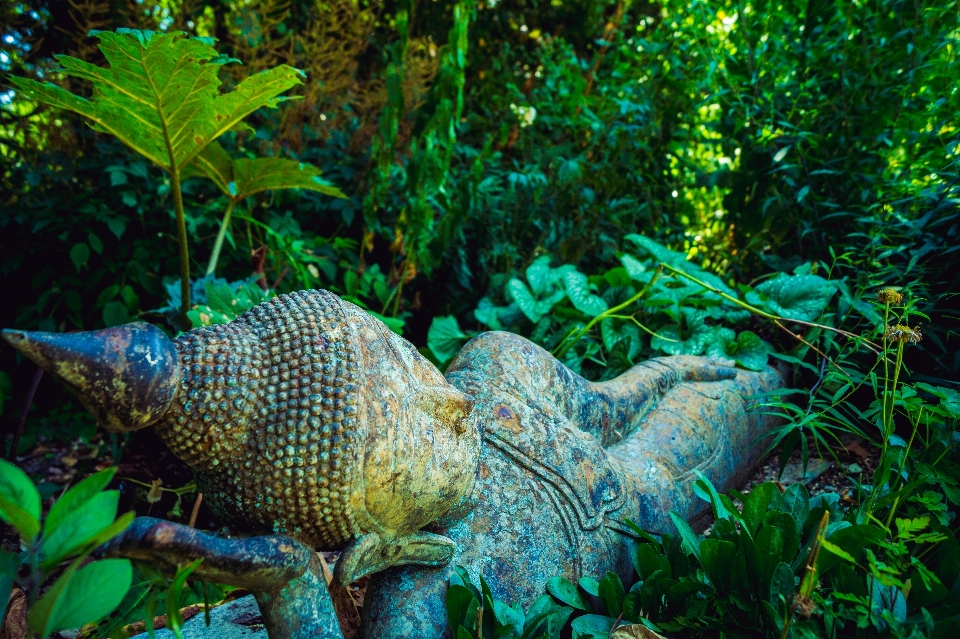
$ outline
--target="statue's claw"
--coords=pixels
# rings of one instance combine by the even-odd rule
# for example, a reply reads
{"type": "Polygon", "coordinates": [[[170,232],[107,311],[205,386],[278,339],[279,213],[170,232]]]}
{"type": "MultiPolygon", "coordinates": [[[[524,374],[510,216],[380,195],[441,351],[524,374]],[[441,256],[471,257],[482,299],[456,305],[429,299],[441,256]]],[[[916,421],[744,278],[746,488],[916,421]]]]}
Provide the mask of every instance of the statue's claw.
{"type": "Polygon", "coordinates": [[[339,585],[346,586],[363,577],[393,566],[414,564],[428,566],[440,566],[448,563],[456,551],[456,544],[447,537],[425,532],[419,532],[394,540],[384,540],[375,533],[369,533],[351,542],[343,552],[335,567],[334,577],[339,585]]]}
{"type": "Polygon", "coordinates": [[[202,578],[244,588],[254,593],[271,639],[342,639],[342,634],[319,559],[314,551],[295,540],[280,534],[248,538],[230,539],[183,525],[147,517],[139,517],[125,532],[97,550],[97,555],[147,561],[171,570],[203,558],[195,573],[202,578]]]}

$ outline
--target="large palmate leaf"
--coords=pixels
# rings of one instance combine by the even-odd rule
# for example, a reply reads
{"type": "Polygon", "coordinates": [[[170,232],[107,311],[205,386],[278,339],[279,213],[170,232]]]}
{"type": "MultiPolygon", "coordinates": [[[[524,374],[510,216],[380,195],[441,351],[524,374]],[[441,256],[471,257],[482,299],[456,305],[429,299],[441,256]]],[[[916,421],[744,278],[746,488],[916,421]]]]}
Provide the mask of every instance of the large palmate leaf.
{"type": "Polygon", "coordinates": [[[166,34],[126,29],[115,32],[98,32],[100,47],[110,66],[103,68],[66,55],[56,56],[66,74],[93,82],[94,92],[89,101],[56,85],[23,78],[10,78],[14,85],[28,97],[76,112],[90,119],[96,129],[113,134],[127,145],[170,172],[182,169],[196,157],[204,147],[260,107],[275,107],[282,99],[279,94],[301,83],[299,71],[285,65],[246,78],[232,91],[221,94],[218,70],[229,60],[218,56],[209,38],[187,38],[180,32],[166,34]]]}
{"type": "Polygon", "coordinates": [[[205,176],[212,180],[223,193],[233,200],[238,201],[262,191],[299,188],[310,190],[341,198],[346,197],[341,191],[321,178],[321,171],[314,166],[293,160],[279,158],[233,159],[219,143],[213,142],[205,147],[184,171],[183,179],[198,176],[205,176]]]}

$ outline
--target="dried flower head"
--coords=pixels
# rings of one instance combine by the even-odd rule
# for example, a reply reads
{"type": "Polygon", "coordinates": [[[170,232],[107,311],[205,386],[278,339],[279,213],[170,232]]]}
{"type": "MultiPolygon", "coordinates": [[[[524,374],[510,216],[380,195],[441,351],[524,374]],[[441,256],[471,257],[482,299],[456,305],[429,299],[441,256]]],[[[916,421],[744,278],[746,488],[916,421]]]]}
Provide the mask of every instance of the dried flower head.
{"type": "Polygon", "coordinates": [[[902,303],[903,295],[890,288],[885,288],[878,291],[877,298],[880,303],[898,305],[902,303]]]}
{"type": "Polygon", "coordinates": [[[804,618],[810,618],[816,610],[816,605],[811,598],[804,596],[803,594],[797,593],[794,598],[793,603],[798,614],[804,618]]]}
{"type": "Polygon", "coordinates": [[[915,344],[919,342],[922,338],[922,334],[918,326],[913,328],[903,325],[887,326],[885,333],[886,339],[893,342],[909,342],[915,344]]]}

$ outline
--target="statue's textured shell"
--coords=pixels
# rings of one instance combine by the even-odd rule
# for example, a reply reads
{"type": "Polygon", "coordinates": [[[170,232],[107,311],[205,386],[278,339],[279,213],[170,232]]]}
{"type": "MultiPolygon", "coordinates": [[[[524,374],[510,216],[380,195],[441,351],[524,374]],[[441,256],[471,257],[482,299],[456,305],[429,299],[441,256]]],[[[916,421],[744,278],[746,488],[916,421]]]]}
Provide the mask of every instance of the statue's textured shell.
{"type": "Polygon", "coordinates": [[[176,339],[182,369],[181,390],[157,431],[174,453],[198,471],[202,485],[207,483],[215,511],[227,522],[254,532],[268,530],[289,533],[312,545],[333,548],[361,533],[350,507],[351,475],[360,452],[356,437],[359,374],[358,353],[345,329],[342,301],[326,291],[303,291],[278,297],[255,308],[230,323],[191,331],[176,339]]]}

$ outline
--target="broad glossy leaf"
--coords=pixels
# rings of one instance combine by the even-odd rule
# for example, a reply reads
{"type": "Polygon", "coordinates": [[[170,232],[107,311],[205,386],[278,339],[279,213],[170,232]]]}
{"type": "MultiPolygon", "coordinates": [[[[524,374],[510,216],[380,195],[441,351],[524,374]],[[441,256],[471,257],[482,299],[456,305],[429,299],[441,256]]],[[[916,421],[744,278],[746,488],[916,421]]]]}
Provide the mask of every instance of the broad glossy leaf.
{"type": "Polygon", "coordinates": [[[591,292],[587,276],[579,271],[569,270],[564,275],[564,281],[568,297],[576,309],[591,317],[596,317],[609,309],[606,301],[591,292]]]}
{"type": "Polygon", "coordinates": [[[782,272],[778,277],[759,284],[747,297],[748,302],[782,317],[807,321],[815,321],[826,307],[836,290],[834,283],[815,275],[791,275],[782,272]]]}
{"type": "Polygon", "coordinates": [[[737,335],[734,347],[729,354],[736,362],[740,366],[745,369],[753,371],[761,371],[766,368],[768,356],[770,349],[759,336],[750,331],[744,331],[737,335]]]}
{"type": "Polygon", "coordinates": [[[548,592],[562,602],[577,609],[587,611],[591,608],[580,592],[576,585],[563,577],[557,576],[548,580],[546,587],[548,592]]]}
{"type": "Polygon", "coordinates": [[[77,562],[64,573],[28,614],[28,624],[31,630],[45,636],[59,630],[76,628],[99,619],[113,611],[120,603],[130,587],[132,579],[132,566],[128,559],[105,559],[87,565],[76,571],[77,562]]]}
{"type": "Polygon", "coordinates": [[[736,547],[732,542],[709,538],[700,543],[701,562],[715,588],[721,593],[729,592],[731,581],[731,571],[736,551],[736,547]]]}
{"type": "Polygon", "coordinates": [[[44,523],[44,537],[47,538],[57,530],[62,523],[83,507],[110,483],[116,473],[116,467],[111,467],[103,470],[83,480],[66,492],[63,496],[59,498],[50,510],[44,523]]]}
{"type": "Polygon", "coordinates": [[[555,283],[556,278],[553,274],[554,269],[550,267],[551,256],[545,255],[534,260],[526,270],[525,273],[527,281],[532,291],[536,295],[541,295],[547,292],[551,285],[555,283]]]}
{"type": "Polygon", "coordinates": [[[599,596],[599,583],[597,580],[590,577],[582,577],[578,582],[578,584],[584,591],[593,596],[599,596]]]}
{"type": "Polygon", "coordinates": [[[783,597],[787,606],[791,603],[795,590],[796,585],[794,573],[788,563],[780,562],[774,570],[770,585],[770,603],[776,610],[780,610],[783,605],[780,598],[783,597]]]}
{"type": "Polygon", "coordinates": [[[809,512],[809,496],[806,487],[802,484],[794,484],[789,486],[781,497],[779,506],[781,510],[790,516],[793,520],[798,534],[802,534],[809,512]]]}
{"type": "Polygon", "coordinates": [[[474,595],[469,589],[462,585],[453,584],[448,588],[446,596],[446,606],[448,618],[448,622],[451,628],[455,628],[466,623],[467,615],[467,611],[472,601],[476,601],[474,595]]]}
{"type": "Polygon", "coordinates": [[[524,617],[523,613],[512,607],[500,601],[494,601],[494,612],[498,622],[502,625],[510,627],[517,638],[523,633],[524,617]]]}
{"type": "Polygon", "coordinates": [[[457,320],[453,315],[443,317],[434,317],[429,328],[427,338],[427,345],[441,363],[445,363],[453,358],[458,353],[469,336],[461,330],[457,320]]]}
{"type": "Polygon", "coordinates": [[[622,604],[625,593],[625,589],[618,575],[612,572],[607,572],[605,576],[600,580],[598,588],[598,594],[601,601],[610,615],[615,617],[620,615],[622,611],[622,604]]]}
{"type": "Polygon", "coordinates": [[[513,278],[508,283],[506,288],[507,294],[517,305],[527,318],[534,323],[538,322],[542,317],[544,313],[538,308],[537,302],[525,284],[517,278],[513,278]]]}
{"type": "Polygon", "coordinates": [[[657,547],[647,543],[642,543],[637,546],[635,557],[635,567],[640,578],[645,581],[655,572],[662,571],[662,577],[671,577],[671,566],[668,558],[661,553],[657,547]]]}
{"type": "Polygon", "coordinates": [[[776,525],[764,525],[755,537],[757,556],[757,562],[753,569],[759,574],[761,581],[761,587],[768,588],[777,565],[783,561],[783,548],[784,536],[783,531],[776,525]]]}
{"type": "Polygon", "coordinates": [[[572,622],[571,626],[573,639],[592,636],[601,639],[608,637],[613,626],[617,618],[599,615],[592,614],[579,617],[572,622]]]}
{"type": "Polygon", "coordinates": [[[43,84],[26,78],[11,78],[12,82],[28,97],[79,113],[92,121],[95,129],[113,134],[124,143],[167,170],[181,169],[191,162],[204,147],[258,108],[276,106],[282,99],[276,96],[301,83],[299,71],[285,65],[250,76],[239,83],[233,91],[222,93],[217,75],[222,60],[207,39],[184,37],[182,33],[153,33],[122,29],[117,32],[99,32],[100,48],[110,66],[100,67],[66,55],[56,56],[66,74],[93,82],[93,99],[84,99],[50,83],[43,84]],[[172,148],[172,159],[167,147],[167,140],[172,148]]]}
{"type": "MultiPolygon", "coordinates": [[[[673,267],[690,275],[729,295],[735,296],[735,292],[717,276],[704,270],[695,264],[688,261],[685,254],[670,250],[650,238],[635,234],[629,234],[624,239],[631,241],[658,261],[673,267]]],[[[721,299],[716,294],[704,292],[704,297],[711,299],[721,299]]]]}
{"type": "Polygon", "coordinates": [[[80,549],[99,533],[113,524],[116,517],[119,497],[119,492],[114,490],[98,493],[86,502],[83,508],[74,511],[64,518],[49,536],[44,536],[41,547],[42,565],[48,569],[67,558],[70,554],[80,549]]]}
{"type": "Polygon", "coordinates": [[[742,514],[743,520],[748,527],[751,535],[756,535],[770,504],[774,497],[774,493],[780,490],[771,482],[765,482],[753,488],[747,496],[743,507],[742,514]]]}
{"type": "Polygon", "coordinates": [[[4,460],[0,460],[0,518],[12,524],[17,528],[24,540],[32,539],[38,533],[40,526],[39,521],[41,510],[40,495],[29,476],[17,466],[4,460]]]}

